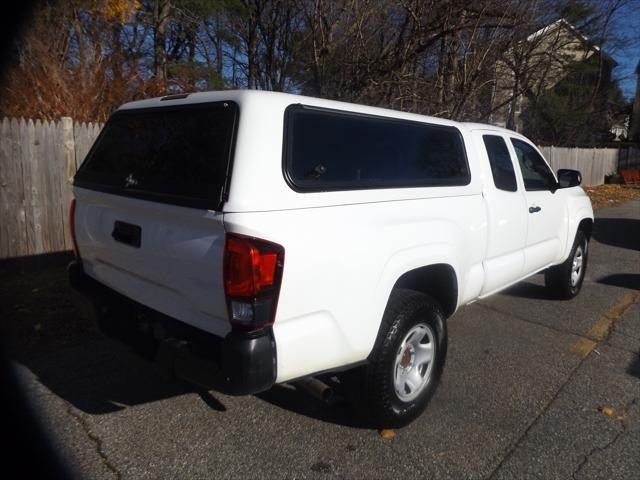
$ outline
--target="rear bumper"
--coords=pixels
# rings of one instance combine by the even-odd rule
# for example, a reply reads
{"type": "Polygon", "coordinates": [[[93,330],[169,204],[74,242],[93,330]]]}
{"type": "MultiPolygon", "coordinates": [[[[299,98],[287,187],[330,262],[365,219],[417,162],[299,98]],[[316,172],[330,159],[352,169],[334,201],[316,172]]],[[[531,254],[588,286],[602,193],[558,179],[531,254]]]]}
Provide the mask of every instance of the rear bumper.
{"type": "Polygon", "coordinates": [[[275,341],[271,329],[254,334],[232,332],[222,338],[188,325],[133,301],[109,288],[85,274],[80,263],[72,262],[67,269],[74,304],[82,315],[95,321],[103,333],[132,346],[142,354],[156,360],[166,372],[202,386],[233,395],[250,394],[268,390],[275,382],[277,372],[275,341]]]}

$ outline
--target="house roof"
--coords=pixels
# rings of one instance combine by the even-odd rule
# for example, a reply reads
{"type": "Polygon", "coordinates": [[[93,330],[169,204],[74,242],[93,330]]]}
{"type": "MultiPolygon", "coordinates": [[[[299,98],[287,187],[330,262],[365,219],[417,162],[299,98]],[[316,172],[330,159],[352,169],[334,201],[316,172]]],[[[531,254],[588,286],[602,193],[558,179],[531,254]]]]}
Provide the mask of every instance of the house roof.
{"type": "Polygon", "coordinates": [[[555,30],[560,28],[564,28],[580,40],[591,49],[592,49],[596,52],[601,53],[615,66],[618,63],[613,59],[597,45],[593,44],[590,39],[577,30],[574,25],[573,25],[564,18],[561,18],[547,25],[531,34],[527,37],[527,41],[531,41],[549,34],[555,30]]]}

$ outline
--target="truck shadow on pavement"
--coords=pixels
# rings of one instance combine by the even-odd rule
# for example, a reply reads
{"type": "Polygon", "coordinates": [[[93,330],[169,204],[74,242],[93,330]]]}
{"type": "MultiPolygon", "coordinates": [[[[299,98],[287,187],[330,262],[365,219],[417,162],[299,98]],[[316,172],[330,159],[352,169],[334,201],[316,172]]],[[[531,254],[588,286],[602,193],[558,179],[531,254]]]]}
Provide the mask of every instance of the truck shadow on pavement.
{"type": "MultiPolygon", "coordinates": [[[[195,393],[215,414],[227,411],[223,395],[165,375],[160,368],[128,347],[101,335],[90,321],[79,316],[71,304],[63,265],[41,268],[0,271],[0,278],[9,287],[0,293],[0,310],[4,319],[1,338],[13,365],[27,398],[48,398],[42,391],[48,391],[85,414],[102,415],[118,412],[130,407],[166,400],[195,393]]],[[[256,400],[266,402],[285,410],[327,422],[356,427],[365,427],[345,404],[329,406],[297,388],[285,384],[255,396],[256,400]]],[[[34,405],[44,409],[49,407],[36,401],[34,405]]]]}
{"type": "MultiPolygon", "coordinates": [[[[165,375],[152,363],[124,347],[108,339],[98,338],[85,344],[56,352],[55,356],[44,356],[36,358],[18,360],[18,364],[27,369],[29,373],[18,367],[27,394],[33,392],[37,382],[65,401],[86,414],[101,415],[117,412],[135,406],[195,393],[214,412],[226,412],[227,408],[218,397],[216,392],[165,375]]],[[[255,395],[257,399],[289,411],[325,422],[358,428],[369,428],[346,402],[338,400],[335,405],[327,405],[299,388],[289,385],[277,385],[268,391],[255,395]]]]}
{"type": "MultiPolygon", "coordinates": [[[[55,356],[46,356],[30,359],[20,359],[17,364],[23,365],[35,376],[35,380],[55,394],[83,412],[94,415],[107,414],[145,403],[154,402],[195,392],[213,411],[226,412],[226,407],[213,395],[206,390],[174,378],[167,377],[151,363],[123,347],[106,339],[97,339],[86,344],[56,352],[55,356]]],[[[27,390],[32,389],[27,373],[27,390]]]]}
{"type": "Polygon", "coordinates": [[[598,282],[607,285],[631,289],[640,290],[640,274],[630,274],[627,273],[623,274],[616,274],[608,275],[599,279],[598,282]]]}
{"type": "Polygon", "coordinates": [[[598,242],[607,245],[638,251],[640,251],[640,220],[624,218],[596,218],[594,225],[592,237],[598,242]]]}
{"type": "Polygon", "coordinates": [[[96,415],[112,413],[133,406],[188,394],[195,393],[214,411],[222,412],[227,409],[214,395],[196,386],[163,375],[160,370],[125,346],[102,336],[90,321],[80,316],[72,305],[67,281],[66,264],[70,257],[68,253],[26,257],[0,262],[0,283],[4,284],[0,292],[0,347],[12,361],[27,397],[40,397],[44,388],[83,412],[96,415]]]}
{"type": "Polygon", "coordinates": [[[288,384],[276,385],[266,392],[255,395],[259,399],[282,409],[327,423],[362,429],[372,429],[372,425],[368,424],[364,416],[359,415],[353,402],[346,401],[340,392],[340,387],[326,378],[322,378],[325,382],[338,390],[335,401],[330,404],[324,403],[297,387],[288,384]]]}

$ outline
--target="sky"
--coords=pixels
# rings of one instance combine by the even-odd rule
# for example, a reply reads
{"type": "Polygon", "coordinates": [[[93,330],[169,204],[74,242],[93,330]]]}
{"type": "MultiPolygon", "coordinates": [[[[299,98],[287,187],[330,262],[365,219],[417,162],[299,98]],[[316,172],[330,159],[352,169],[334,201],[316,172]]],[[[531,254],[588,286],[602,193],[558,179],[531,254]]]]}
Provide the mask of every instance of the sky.
{"type": "Polygon", "coordinates": [[[640,61],[640,0],[631,0],[621,7],[612,20],[611,31],[613,35],[622,37],[621,41],[612,41],[612,44],[607,48],[605,45],[605,50],[611,55],[618,64],[614,71],[614,78],[618,79],[624,96],[628,100],[632,100],[635,94],[637,78],[635,71],[636,67],[640,61]]]}

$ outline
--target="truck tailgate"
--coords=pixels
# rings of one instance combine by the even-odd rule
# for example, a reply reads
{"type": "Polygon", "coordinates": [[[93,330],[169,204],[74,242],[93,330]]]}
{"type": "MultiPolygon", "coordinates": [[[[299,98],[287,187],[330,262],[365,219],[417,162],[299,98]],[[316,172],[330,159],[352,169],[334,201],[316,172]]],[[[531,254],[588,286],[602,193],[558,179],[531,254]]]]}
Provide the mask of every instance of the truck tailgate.
{"type": "Polygon", "coordinates": [[[75,216],[76,237],[85,271],[88,275],[120,293],[140,303],[186,323],[222,337],[230,330],[222,281],[224,237],[223,213],[146,201],[75,187],[74,193],[77,200],[75,216]],[[136,232],[139,232],[139,243],[136,239],[136,232]]]}

